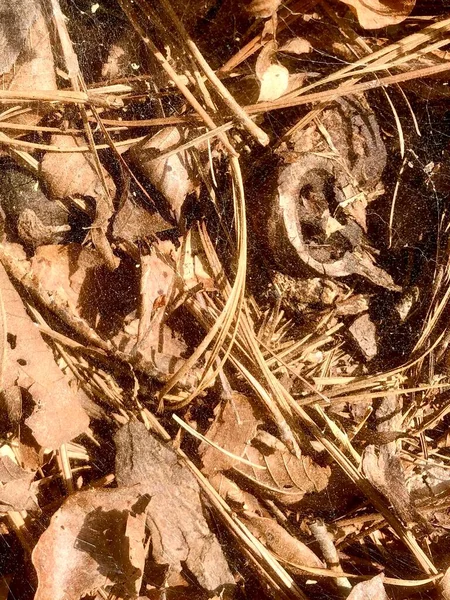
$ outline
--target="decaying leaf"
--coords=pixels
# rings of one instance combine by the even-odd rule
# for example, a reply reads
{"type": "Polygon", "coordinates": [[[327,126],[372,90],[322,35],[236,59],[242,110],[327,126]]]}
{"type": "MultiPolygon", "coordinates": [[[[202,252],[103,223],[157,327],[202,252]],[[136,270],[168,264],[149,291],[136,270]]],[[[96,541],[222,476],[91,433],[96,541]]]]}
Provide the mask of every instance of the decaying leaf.
{"type": "Polygon", "coordinates": [[[367,312],[357,318],[353,322],[349,328],[349,332],[351,337],[357,345],[367,361],[374,358],[378,354],[377,334],[376,327],[374,323],[367,312]]]}
{"type": "Polygon", "coordinates": [[[139,592],[144,569],[145,555],[145,511],[148,500],[141,488],[137,485],[132,488],[81,491],[70,496],[53,516],[50,525],[42,535],[32,553],[32,560],[38,575],[38,588],[34,600],[75,600],[102,587],[112,587],[115,593],[129,597],[136,597],[139,592]]]}
{"type": "Polygon", "coordinates": [[[246,9],[248,13],[255,17],[262,18],[268,18],[272,16],[277,11],[280,4],[282,0],[252,0],[248,5],[247,3],[246,9]]]}
{"type": "Polygon", "coordinates": [[[0,456],[0,513],[12,511],[20,511],[24,510],[31,511],[39,509],[35,493],[36,484],[33,484],[35,473],[23,469],[7,456],[0,456]]]}
{"type": "Polygon", "coordinates": [[[185,151],[176,153],[167,158],[158,158],[159,154],[175,149],[186,141],[186,132],[176,127],[166,127],[149,139],[135,145],[129,150],[130,159],[164,197],[168,204],[171,216],[178,222],[182,207],[187,195],[195,190],[195,179],[189,152],[185,151]]]}
{"type": "Polygon", "coordinates": [[[251,465],[227,455],[206,443],[201,444],[200,449],[204,472],[219,491],[223,474],[227,474],[231,477],[240,477],[261,495],[275,499],[281,504],[290,505],[300,501],[305,495],[321,491],[326,487],[331,469],[317,465],[309,456],[303,455],[299,458],[291,454],[282,442],[270,434],[258,428],[264,423],[263,414],[256,402],[241,394],[234,393],[232,399],[222,405],[213,424],[207,434],[209,440],[226,451],[251,463],[251,465]]]}
{"type": "Polygon", "coordinates": [[[350,7],[357,17],[361,26],[367,29],[377,29],[400,23],[408,17],[415,5],[416,0],[340,0],[350,7]]]}
{"type": "Polygon", "coordinates": [[[384,588],[383,581],[384,576],[381,574],[367,581],[359,583],[353,588],[350,594],[347,598],[347,600],[389,600],[389,599],[384,588]]]}
{"type": "Polygon", "coordinates": [[[2,292],[5,313],[7,334],[6,361],[3,384],[5,390],[17,386],[29,394],[35,405],[34,411],[26,421],[38,443],[45,448],[54,449],[84,432],[89,424],[89,419],[82,406],[84,393],[73,389],[55,362],[51,350],[45,343],[36,327],[26,312],[20,296],[12,285],[4,268],[0,265],[0,288],[2,292]]]}
{"type": "Polygon", "coordinates": [[[140,485],[150,498],[147,513],[147,525],[151,534],[152,554],[155,562],[162,565],[167,565],[170,571],[181,571],[183,564],[195,576],[201,587],[210,592],[215,591],[219,592],[225,586],[234,586],[234,580],[215,535],[210,530],[204,515],[197,482],[188,469],[179,462],[176,453],[145,429],[144,424],[134,421],[122,427],[115,437],[117,451],[116,458],[116,476],[119,486],[129,486],[140,485]]]}

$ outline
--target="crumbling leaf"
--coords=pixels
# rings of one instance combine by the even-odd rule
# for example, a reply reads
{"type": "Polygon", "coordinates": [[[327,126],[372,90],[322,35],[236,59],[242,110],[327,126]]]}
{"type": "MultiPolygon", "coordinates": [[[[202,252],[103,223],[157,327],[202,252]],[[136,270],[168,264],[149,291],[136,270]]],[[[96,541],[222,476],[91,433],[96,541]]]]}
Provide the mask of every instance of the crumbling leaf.
{"type": "Polygon", "coordinates": [[[384,576],[381,574],[369,580],[359,583],[353,588],[346,600],[389,600],[389,599],[384,588],[383,582],[384,576]]]}
{"type": "Polygon", "coordinates": [[[225,586],[234,586],[234,580],[216,537],[210,530],[204,515],[197,482],[189,470],[179,462],[176,453],[161,442],[140,423],[133,421],[121,427],[115,437],[117,451],[116,458],[116,478],[120,486],[131,486],[140,484],[142,488],[150,497],[147,513],[147,525],[150,529],[153,559],[161,565],[168,565],[170,571],[181,571],[183,563],[205,590],[218,592],[225,586]]]}
{"type": "Polygon", "coordinates": [[[89,424],[89,418],[81,405],[85,394],[72,388],[54,361],[51,350],[45,343],[36,327],[26,312],[20,297],[10,281],[3,266],[0,266],[0,285],[2,292],[5,310],[7,334],[6,365],[3,386],[7,389],[17,386],[27,391],[35,405],[34,411],[26,421],[38,443],[45,448],[54,449],[84,432],[89,424]]]}
{"type": "Polygon", "coordinates": [[[400,23],[408,17],[415,5],[416,0],[340,0],[350,6],[351,10],[355,13],[361,26],[367,29],[377,29],[400,23]]]}
{"type": "Polygon", "coordinates": [[[251,466],[223,453],[206,443],[202,443],[199,449],[203,465],[203,471],[220,490],[220,474],[227,474],[231,477],[241,477],[263,496],[274,498],[282,504],[290,505],[300,501],[305,495],[323,490],[327,485],[330,473],[330,468],[318,466],[307,454],[298,458],[291,454],[282,442],[267,432],[258,429],[264,422],[262,413],[257,404],[248,397],[234,392],[232,399],[222,405],[214,422],[207,433],[208,439],[233,455],[243,458],[259,468],[251,466]]]}
{"type": "Polygon", "coordinates": [[[32,554],[32,560],[38,575],[38,588],[34,600],[76,600],[89,593],[94,592],[102,586],[113,587],[114,593],[128,597],[138,596],[143,573],[145,557],[145,511],[148,499],[138,485],[132,488],[92,490],[77,492],[67,498],[63,505],[53,516],[49,526],[40,538],[32,554]]]}
{"type": "Polygon", "coordinates": [[[158,158],[159,154],[175,149],[186,141],[184,130],[176,127],[165,127],[149,139],[135,145],[131,148],[129,153],[131,162],[136,165],[139,169],[165,198],[172,216],[177,222],[180,218],[182,206],[187,195],[194,191],[196,186],[190,156],[188,150],[176,153],[167,158],[158,158]]]}
{"type": "Polygon", "coordinates": [[[35,473],[23,469],[7,456],[0,456],[0,513],[12,511],[20,511],[24,510],[31,511],[39,509],[35,493],[36,484],[33,484],[35,473]]]}

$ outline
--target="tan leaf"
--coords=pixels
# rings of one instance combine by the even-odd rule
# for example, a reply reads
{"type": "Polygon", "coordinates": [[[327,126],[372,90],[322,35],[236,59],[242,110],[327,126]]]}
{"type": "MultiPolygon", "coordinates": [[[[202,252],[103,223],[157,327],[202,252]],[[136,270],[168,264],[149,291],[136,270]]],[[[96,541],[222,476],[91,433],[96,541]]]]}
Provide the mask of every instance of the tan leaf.
{"type": "Polygon", "coordinates": [[[330,468],[318,466],[309,456],[304,455],[298,458],[291,454],[281,441],[263,430],[257,430],[264,422],[261,411],[255,402],[242,394],[234,393],[231,400],[223,404],[213,424],[207,434],[208,439],[225,450],[250,462],[255,467],[228,456],[206,443],[201,444],[200,449],[204,474],[218,482],[217,474],[228,472],[231,476],[244,478],[247,484],[264,496],[274,498],[282,504],[290,505],[300,501],[305,495],[323,490],[327,485],[330,473],[330,468]]]}
{"type": "Polygon", "coordinates": [[[376,29],[400,23],[410,14],[415,5],[416,0],[340,0],[350,7],[357,17],[361,26],[367,29],[376,29]]]}
{"type": "Polygon", "coordinates": [[[359,583],[354,587],[347,599],[348,600],[389,600],[383,585],[383,573],[369,580],[359,583]]]}
{"type": "Polygon", "coordinates": [[[260,91],[258,101],[267,101],[274,100],[282,96],[288,88],[289,80],[289,71],[277,61],[276,56],[277,47],[276,42],[272,40],[265,45],[259,54],[256,63],[255,72],[260,84],[260,91]]]}
{"type": "Polygon", "coordinates": [[[74,391],[55,362],[51,350],[45,343],[36,327],[26,312],[20,297],[10,281],[2,265],[0,267],[0,284],[4,302],[8,340],[6,351],[6,367],[4,377],[4,388],[7,389],[17,385],[29,393],[35,405],[34,411],[26,421],[38,443],[45,448],[55,449],[84,432],[89,424],[89,419],[81,404],[85,396],[81,391],[74,391]]]}
{"type": "MultiPolygon", "coordinates": [[[[59,198],[89,196],[96,199],[104,193],[102,183],[94,167],[92,158],[85,152],[73,152],[67,151],[62,154],[58,152],[46,152],[41,164],[41,174],[53,198],[59,198]]],[[[68,135],[52,135],[51,144],[59,148],[68,149],[86,145],[86,141],[82,138],[68,135]]],[[[115,196],[115,185],[109,173],[103,168],[103,174],[106,180],[110,195],[115,196]]]]}
{"type": "Polygon", "coordinates": [[[38,509],[38,505],[35,493],[36,484],[32,484],[35,476],[35,472],[30,472],[23,469],[7,456],[0,456],[0,513],[10,512],[8,511],[34,510],[38,509]]]}
{"type": "MultiPolygon", "coordinates": [[[[90,197],[94,199],[96,204],[96,214],[91,230],[92,240],[101,253],[107,265],[112,269],[116,268],[118,263],[112,252],[106,237],[106,231],[113,212],[113,206],[112,201],[116,192],[114,181],[105,168],[101,167],[102,178],[97,171],[93,158],[85,152],[67,152],[63,153],[63,159],[59,152],[46,152],[41,164],[41,174],[53,198],[80,197],[90,197]]],[[[68,149],[87,144],[83,138],[74,136],[54,135],[51,139],[52,146],[68,149]]]]}
{"type": "Polygon", "coordinates": [[[113,586],[116,594],[134,597],[138,594],[143,573],[145,554],[142,550],[145,546],[145,509],[148,501],[138,485],[132,488],[93,490],[78,492],[70,496],[53,516],[48,528],[42,535],[32,553],[32,560],[38,576],[38,588],[34,600],[77,600],[83,596],[104,586],[113,586]]]}
{"type": "Polygon", "coordinates": [[[291,535],[272,518],[265,517],[261,517],[257,514],[246,511],[239,514],[239,518],[243,520],[253,535],[271,551],[275,554],[278,559],[287,563],[287,569],[291,564],[301,569],[301,566],[317,568],[324,568],[323,562],[302,542],[291,535]]]}
{"type": "Polygon", "coordinates": [[[167,158],[158,158],[159,154],[175,149],[186,141],[184,131],[176,127],[168,127],[161,130],[151,138],[130,148],[130,159],[165,198],[169,206],[172,216],[178,221],[181,214],[181,209],[187,195],[195,190],[195,185],[189,152],[185,151],[174,154],[167,158]]]}

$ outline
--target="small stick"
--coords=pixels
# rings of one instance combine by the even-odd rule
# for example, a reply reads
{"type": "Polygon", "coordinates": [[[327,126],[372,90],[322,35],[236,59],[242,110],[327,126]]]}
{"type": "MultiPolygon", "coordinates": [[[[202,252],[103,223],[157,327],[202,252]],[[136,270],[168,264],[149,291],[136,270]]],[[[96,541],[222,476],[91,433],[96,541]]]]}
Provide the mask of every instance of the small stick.
{"type": "MultiPolygon", "coordinates": [[[[328,531],[324,522],[320,520],[317,520],[309,523],[309,527],[316,540],[319,545],[326,563],[331,570],[338,572],[342,572],[338,553],[335,547],[332,535],[328,531]]],[[[352,588],[351,584],[347,577],[338,577],[336,580],[336,584],[345,597],[352,588]]]]}

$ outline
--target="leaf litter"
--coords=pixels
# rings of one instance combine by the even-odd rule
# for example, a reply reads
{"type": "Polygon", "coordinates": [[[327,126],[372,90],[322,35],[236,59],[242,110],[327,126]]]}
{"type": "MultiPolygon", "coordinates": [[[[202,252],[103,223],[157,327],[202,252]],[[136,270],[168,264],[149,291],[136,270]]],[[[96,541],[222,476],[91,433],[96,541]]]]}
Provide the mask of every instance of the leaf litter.
{"type": "Polygon", "coordinates": [[[449,387],[448,128],[447,85],[449,14],[442,2],[419,0],[276,1],[181,3],[118,0],[113,2],[1,0],[0,245],[0,532],[10,543],[0,566],[3,596],[44,600],[90,598],[341,598],[356,599],[446,598],[448,594],[449,387]],[[10,568],[18,551],[22,557],[19,567],[10,568]]]}

